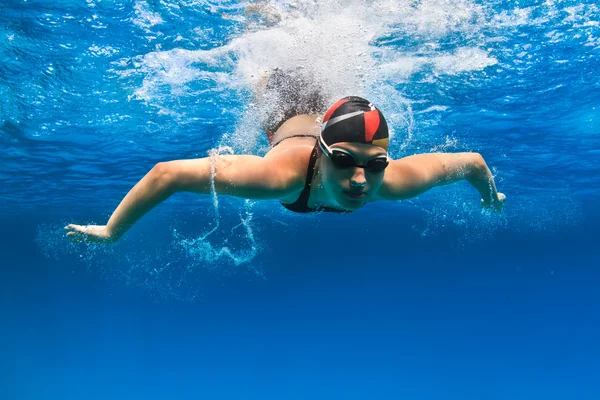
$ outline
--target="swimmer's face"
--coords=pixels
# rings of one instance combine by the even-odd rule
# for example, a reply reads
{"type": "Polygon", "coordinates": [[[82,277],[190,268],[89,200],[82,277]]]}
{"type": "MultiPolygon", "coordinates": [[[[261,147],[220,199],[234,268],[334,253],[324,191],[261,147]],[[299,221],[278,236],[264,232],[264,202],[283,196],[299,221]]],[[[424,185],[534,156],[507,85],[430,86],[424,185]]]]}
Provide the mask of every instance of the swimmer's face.
{"type": "MultiPolygon", "coordinates": [[[[353,166],[346,168],[341,168],[337,166],[323,153],[321,165],[322,177],[323,186],[331,199],[333,200],[341,207],[348,210],[355,210],[361,207],[373,198],[383,183],[384,171],[376,172],[372,171],[368,168],[353,166]]],[[[337,149],[347,153],[354,158],[356,165],[364,166],[368,162],[373,159],[379,157],[385,157],[387,154],[383,148],[369,144],[345,142],[340,142],[329,146],[332,151],[337,149]]]]}

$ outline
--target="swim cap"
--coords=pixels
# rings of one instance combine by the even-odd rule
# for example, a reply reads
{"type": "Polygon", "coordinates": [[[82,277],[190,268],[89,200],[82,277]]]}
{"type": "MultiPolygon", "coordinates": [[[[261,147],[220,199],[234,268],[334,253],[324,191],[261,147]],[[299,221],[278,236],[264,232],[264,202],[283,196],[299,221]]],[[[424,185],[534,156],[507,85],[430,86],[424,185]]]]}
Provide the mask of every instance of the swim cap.
{"type": "Polygon", "coordinates": [[[337,101],[326,113],[323,118],[321,129],[321,139],[328,146],[340,142],[350,142],[371,144],[384,148],[387,152],[389,143],[389,135],[387,123],[381,112],[371,103],[367,100],[363,98],[355,96],[350,96],[337,101]]]}

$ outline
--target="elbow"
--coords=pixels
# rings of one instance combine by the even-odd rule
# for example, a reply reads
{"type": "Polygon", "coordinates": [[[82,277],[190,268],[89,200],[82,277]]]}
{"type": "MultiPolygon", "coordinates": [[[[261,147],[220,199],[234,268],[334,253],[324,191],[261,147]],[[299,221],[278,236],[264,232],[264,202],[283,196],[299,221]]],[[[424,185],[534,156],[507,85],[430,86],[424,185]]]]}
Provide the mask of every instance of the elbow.
{"type": "Polygon", "coordinates": [[[473,153],[473,164],[475,169],[478,170],[486,170],[487,166],[485,161],[482,155],[478,153],[473,153]]]}
{"type": "Polygon", "coordinates": [[[475,178],[479,177],[483,175],[487,175],[488,168],[486,163],[484,159],[481,154],[477,153],[469,153],[471,158],[469,165],[467,178],[475,178]]]}
{"type": "Polygon", "coordinates": [[[174,178],[173,169],[169,162],[159,162],[154,166],[148,174],[151,180],[153,188],[159,188],[163,190],[174,190],[174,178]]]}
{"type": "Polygon", "coordinates": [[[486,164],[483,157],[480,153],[474,152],[475,153],[471,153],[473,158],[473,162],[475,166],[479,168],[487,166],[486,165],[486,164]]]}

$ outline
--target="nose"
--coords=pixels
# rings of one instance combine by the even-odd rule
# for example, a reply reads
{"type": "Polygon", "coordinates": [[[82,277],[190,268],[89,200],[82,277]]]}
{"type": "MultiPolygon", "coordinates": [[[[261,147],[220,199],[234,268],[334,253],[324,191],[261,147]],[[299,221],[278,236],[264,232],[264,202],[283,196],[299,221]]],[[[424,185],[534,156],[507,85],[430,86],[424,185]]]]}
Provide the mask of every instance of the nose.
{"type": "Polygon", "coordinates": [[[360,168],[354,168],[354,172],[350,179],[350,183],[351,187],[356,188],[361,188],[365,186],[366,184],[366,179],[364,169],[360,168]]]}

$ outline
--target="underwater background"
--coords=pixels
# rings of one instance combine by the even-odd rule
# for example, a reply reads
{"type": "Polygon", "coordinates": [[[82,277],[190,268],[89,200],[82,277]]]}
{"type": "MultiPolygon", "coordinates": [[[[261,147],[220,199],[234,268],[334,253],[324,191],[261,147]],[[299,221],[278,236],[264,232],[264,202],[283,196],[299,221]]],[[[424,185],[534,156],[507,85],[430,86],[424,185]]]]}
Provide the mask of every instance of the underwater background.
{"type": "Polygon", "coordinates": [[[236,2],[232,1],[0,0],[0,399],[70,399],[590,399],[600,399],[600,282],[597,226],[600,221],[600,7],[592,1],[476,1],[472,0],[236,2]],[[348,94],[366,97],[383,110],[392,131],[391,157],[398,158],[416,153],[474,151],[483,154],[507,200],[502,214],[480,209],[478,193],[465,182],[436,188],[410,201],[373,203],[352,214],[297,215],[284,209],[275,201],[251,201],[216,195],[177,194],[148,214],[114,245],[69,242],[62,227],[68,224],[104,224],[129,189],[159,161],[209,156],[209,152],[265,155],[269,145],[260,122],[274,107],[268,100],[257,101],[253,88],[274,68],[299,72],[319,84],[330,103],[348,94]]]}

